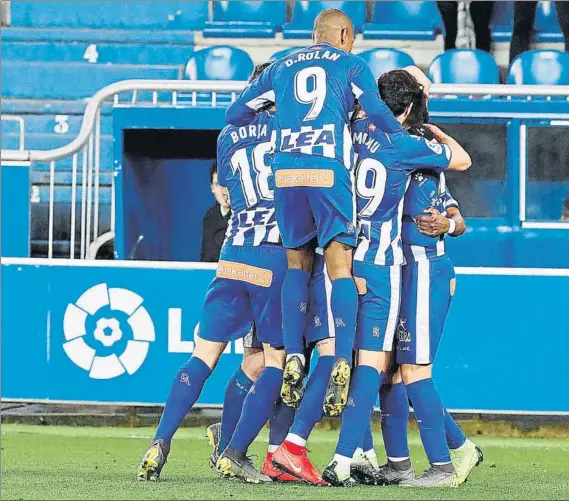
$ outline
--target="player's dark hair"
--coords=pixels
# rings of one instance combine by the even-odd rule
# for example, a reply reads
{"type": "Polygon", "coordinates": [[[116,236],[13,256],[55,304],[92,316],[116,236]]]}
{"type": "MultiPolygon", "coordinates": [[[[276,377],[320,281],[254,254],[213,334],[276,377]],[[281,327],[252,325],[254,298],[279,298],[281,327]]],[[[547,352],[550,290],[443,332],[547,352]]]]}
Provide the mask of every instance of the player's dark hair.
{"type": "Polygon", "coordinates": [[[383,74],[378,80],[378,88],[381,98],[396,116],[402,115],[409,106],[413,104],[407,123],[416,127],[422,125],[426,110],[426,99],[422,85],[419,84],[413,75],[402,69],[397,69],[383,74]]]}
{"type": "Polygon", "coordinates": [[[563,205],[563,210],[566,215],[569,216],[569,196],[564,200],[563,205]]]}
{"type": "Polygon", "coordinates": [[[217,174],[218,169],[217,168],[217,161],[214,159],[210,167],[210,184],[213,184],[213,178],[215,174],[217,174]]]}
{"type": "Polygon", "coordinates": [[[269,62],[262,63],[255,66],[253,72],[250,77],[249,79],[249,83],[253,82],[263,71],[273,63],[273,61],[269,61],[269,62]]]}

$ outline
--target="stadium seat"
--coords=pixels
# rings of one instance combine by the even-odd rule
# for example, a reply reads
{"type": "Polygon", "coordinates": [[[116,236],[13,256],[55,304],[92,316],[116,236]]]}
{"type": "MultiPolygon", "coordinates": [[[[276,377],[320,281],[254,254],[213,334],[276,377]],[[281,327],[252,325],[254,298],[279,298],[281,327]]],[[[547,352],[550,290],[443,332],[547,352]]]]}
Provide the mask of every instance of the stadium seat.
{"type": "Polygon", "coordinates": [[[445,52],[435,57],[428,68],[427,75],[433,83],[442,84],[452,83],[459,84],[496,84],[500,83],[499,74],[499,69],[493,57],[488,53],[484,51],[475,49],[453,49],[445,52]]]}
{"type": "Polygon", "coordinates": [[[383,48],[381,49],[376,49],[368,50],[358,54],[361,57],[367,62],[371,69],[374,77],[378,78],[382,74],[391,70],[415,64],[411,56],[404,52],[396,49],[383,48]]]}
{"type": "Polygon", "coordinates": [[[215,46],[202,49],[195,52],[186,65],[185,72],[186,78],[192,80],[248,80],[254,68],[254,64],[248,53],[238,48],[229,46],[215,46]]]}
{"type": "Polygon", "coordinates": [[[371,23],[364,25],[363,34],[363,39],[379,39],[428,40],[434,40],[438,34],[443,32],[443,23],[435,1],[376,1],[374,8],[371,23]]]}
{"type": "Polygon", "coordinates": [[[322,1],[315,0],[311,1],[295,1],[291,22],[284,25],[283,30],[283,37],[288,39],[311,38],[314,20],[321,11],[328,8],[335,8],[344,11],[351,19],[354,25],[356,32],[360,32],[361,28],[365,21],[365,1],[322,1]]]}
{"type": "Polygon", "coordinates": [[[509,41],[511,39],[513,22],[513,2],[509,1],[505,1],[503,2],[495,2],[493,7],[492,18],[490,24],[491,35],[493,40],[499,42],[509,41]]]}
{"type": "Polygon", "coordinates": [[[301,49],[303,47],[289,47],[291,48],[284,49],[277,52],[272,55],[270,59],[272,61],[276,61],[283,58],[296,51],[301,49]]]}
{"type": "Polygon", "coordinates": [[[569,53],[557,51],[537,50],[532,50],[521,54],[514,59],[510,68],[507,81],[509,84],[526,85],[569,85],[569,53]]]}
{"type": "Polygon", "coordinates": [[[563,42],[564,38],[559,25],[557,15],[557,10],[553,1],[540,1],[537,7],[534,28],[537,41],[542,42],[563,42]]]}
{"type": "Polygon", "coordinates": [[[215,1],[213,9],[213,21],[206,22],[202,33],[204,37],[218,37],[267,38],[274,37],[276,29],[281,28],[285,20],[286,8],[286,1],[215,1]]]}
{"type": "Polygon", "coordinates": [[[181,45],[156,45],[146,44],[100,43],[94,44],[75,42],[30,42],[2,41],[2,59],[8,61],[38,61],[51,62],[55,61],[100,64],[123,64],[164,65],[185,64],[194,51],[193,47],[181,45]]]}
{"type": "Polygon", "coordinates": [[[107,1],[90,2],[26,1],[11,2],[11,26],[94,28],[147,29],[178,29],[197,30],[201,29],[208,16],[208,1],[173,1],[137,2],[135,11],[131,2],[107,1]]]}
{"type": "MultiPolygon", "coordinates": [[[[563,36],[559,26],[556,9],[553,1],[538,1],[534,26],[535,39],[540,42],[563,42],[563,36]]],[[[513,2],[507,1],[495,2],[490,27],[493,40],[499,42],[507,42],[511,39],[513,27],[513,13],[514,9],[513,2]]]]}
{"type": "Polygon", "coordinates": [[[87,63],[57,63],[2,61],[1,69],[2,89],[3,97],[12,97],[34,99],[75,99],[88,98],[105,86],[118,81],[130,79],[180,79],[181,67],[175,66],[110,65],[95,65],[87,63]]]}

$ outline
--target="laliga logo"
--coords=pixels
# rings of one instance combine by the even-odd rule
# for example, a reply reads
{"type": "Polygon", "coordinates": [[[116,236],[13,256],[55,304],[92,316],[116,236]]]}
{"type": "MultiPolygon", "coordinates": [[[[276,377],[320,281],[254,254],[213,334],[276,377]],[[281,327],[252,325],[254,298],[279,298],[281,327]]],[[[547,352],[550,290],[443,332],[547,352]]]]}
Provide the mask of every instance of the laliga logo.
{"type": "MultiPolygon", "coordinates": [[[[86,290],[74,304],[69,304],[65,312],[63,326],[65,341],[63,347],[69,358],[79,367],[89,372],[89,377],[95,379],[111,379],[119,376],[126,372],[132,376],[142,365],[148,352],[150,342],[155,341],[155,332],[154,325],[147,311],[142,305],[143,299],[137,294],[124,288],[108,288],[106,284],[100,284],[86,290]],[[132,331],[133,339],[129,339],[123,352],[118,355],[114,353],[109,355],[101,356],[85,341],[87,317],[95,314],[102,308],[107,306],[112,310],[128,315],[127,321],[132,331]]],[[[102,317],[97,320],[93,335],[94,339],[107,350],[124,337],[119,319],[102,317]]]]}

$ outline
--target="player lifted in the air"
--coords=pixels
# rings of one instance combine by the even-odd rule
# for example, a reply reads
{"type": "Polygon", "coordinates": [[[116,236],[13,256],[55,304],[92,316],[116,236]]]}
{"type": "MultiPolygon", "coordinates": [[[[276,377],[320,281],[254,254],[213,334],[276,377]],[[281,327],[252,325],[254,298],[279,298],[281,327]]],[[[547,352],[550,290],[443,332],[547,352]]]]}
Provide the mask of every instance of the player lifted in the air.
{"type": "MultiPolygon", "coordinates": [[[[448,169],[465,170],[471,165],[470,157],[458,143],[450,138],[442,145],[411,136],[402,130],[392,134],[387,134],[378,129],[364,113],[358,113],[351,129],[358,159],[356,173],[356,189],[360,238],[354,256],[354,274],[360,296],[355,346],[358,351],[357,364],[349,394],[349,404],[344,411],[339,440],[334,457],[322,475],[331,484],[341,486],[350,485],[352,459],[368,427],[383,375],[389,368],[400,305],[402,252],[401,239],[401,227],[403,211],[403,199],[412,171],[426,166],[438,172],[448,169]]],[[[407,119],[414,107],[421,107],[426,98],[422,87],[411,73],[423,74],[413,67],[408,70],[395,70],[382,75],[378,82],[380,94],[401,123],[408,127],[407,119]]]]}
{"type": "Polygon", "coordinates": [[[368,66],[360,57],[350,54],[354,39],[353,25],[344,12],[329,8],[318,15],[314,24],[313,45],[295,52],[275,63],[257,80],[246,88],[226,112],[227,121],[235,125],[247,125],[268,102],[276,101],[277,137],[273,168],[275,175],[275,203],[278,223],[288,255],[288,270],[283,288],[282,302],[285,343],[287,358],[281,395],[288,404],[295,405],[301,397],[304,372],[303,335],[308,299],[308,284],[313,266],[315,242],[324,249],[328,273],[332,282],[331,305],[336,331],[336,359],[330,376],[325,402],[325,411],[331,415],[340,414],[347,401],[358,301],[356,288],[352,276],[352,250],[356,243],[356,228],[353,183],[353,148],[349,127],[349,115],[357,98],[367,113],[370,121],[379,129],[389,133],[404,132],[400,125],[379,97],[376,83],[368,66]]]}
{"type": "MultiPolygon", "coordinates": [[[[246,336],[254,321],[258,338],[263,344],[265,367],[255,382],[255,391],[249,391],[245,399],[241,416],[227,447],[218,460],[216,466],[219,472],[230,477],[236,476],[250,483],[271,482],[270,478],[257,472],[246,454],[248,448],[268,419],[280,389],[285,358],[282,328],[281,295],[282,285],[287,268],[286,252],[282,244],[274,209],[272,182],[271,157],[274,141],[274,119],[270,111],[262,111],[248,127],[225,127],[217,138],[218,182],[228,190],[232,208],[232,213],[215,278],[209,286],[204,302],[195,349],[190,360],[180,368],[173,382],[169,396],[155,436],[138,469],[138,479],[143,480],[158,480],[169,452],[172,438],[186,415],[198,399],[205,382],[215,367],[228,342],[246,336]]],[[[251,78],[255,78],[265,66],[260,64],[251,78]]]]}

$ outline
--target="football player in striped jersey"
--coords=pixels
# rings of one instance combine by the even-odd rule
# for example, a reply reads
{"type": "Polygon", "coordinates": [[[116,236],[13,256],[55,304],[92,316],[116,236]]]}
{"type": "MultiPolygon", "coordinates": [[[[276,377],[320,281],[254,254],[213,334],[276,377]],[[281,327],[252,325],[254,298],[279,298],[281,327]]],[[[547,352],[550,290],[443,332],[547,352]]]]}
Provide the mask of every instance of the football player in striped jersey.
{"type": "MultiPolygon", "coordinates": [[[[169,452],[172,438],[186,415],[198,399],[205,382],[210,375],[228,342],[246,336],[254,321],[258,338],[263,345],[265,367],[248,393],[243,404],[243,411],[229,444],[217,461],[216,468],[221,474],[253,483],[270,482],[271,478],[258,472],[246,454],[248,448],[268,419],[279,394],[285,360],[282,326],[281,291],[287,268],[287,260],[275,215],[271,162],[274,145],[274,117],[272,111],[268,109],[257,114],[250,124],[242,127],[228,126],[219,134],[217,146],[218,183],[227,188],[232,207],[232,215],[214,280],[210,285],[205,297],[195,349],[189,361],[180,368],[175,378],[155,436],[138,469],[138,480],[158,480],[169,452]]],[[[255,80],[266,69],[267,65],[259,65],[250,79],[255,80]]]]}
{"type": "Polygon", "coordinates": [[[279,226],[287,252],[289,269],[283,288],[283,310],[284,334],[287,357],[281,394],[284,401],[296,406],[296,396],[301,394],[305,360],[302,351],[308,299],[309,282],[315,256],[315,240],[323,249],[332,286],[331,306],[336,330],[335,362],[329,380],[324,409],[329,415],[339,415],[346,404],[351,372],[353,344],[356,326],[358,298],[352,274],[352,252],[357,240],[353,185],[353,147],[349,127],[349,117],[357,98],[377,128],[389,132],[405,132],[378,94],[376,83],[368,66],[359,56],[351,54],[354,38],[354,27],[348,16],[338,9],[326,9],[315,18],[312,45],[297,51],[276,62],[257,80],[246,88],[226,112],[227,121],[235,125],[248,125],[267,102],[275,102],[277,123],[276,153],[273,167],[275,174],[275,202],[279,226]]]}
{"type": "MultiPolygon", "coordinates": [[[[396,361],[400,369],[392,381],[381,388],[382,428],[388,463],[380,468],[381,483],[417,487],[454,487],[463,483],[471,472],[483,459],[482,451],[467,438],[442,403],[432,379],[432,365],[435,359],[456,283],[453,265],[445,252],[445,234],[456,238],[467,230],[458,205],[448,190],[444,173],[429,168],[414,171],[403,204],[402,235],[404,262],[402,269],[402,297],[395,342],[396,361]],[[421,476],[415,479],[411,465],[407,440],[407,426],[409,414],[408,400],[411,400],[423,442],[431,467],[421,476]]],[[[444,144],[447,136],[437,127],[428,125],[429,129],[417,129],[411,132],[419,137],[426,136],[444,144]]]]}
{"type": "MultiPolygon", "coordinates": [[[[449,137],[441,144],[428,141],[424,138],[410,135],[406,132],[387,134],[376,127],[362,111],[356,116],[352,126],[352,136],[357,156],[356,189],[360,238],[354,254],[354,275],[360,296],[355,343],[354,347],[358,350],[358,359],[343,420],[335,455],[323,474],[324,479],[333,485],[344,486],[353,482],[350,470],[353,456],[370,424],[371,413],[380,387],[383,375],[389,368],[399,313],[401,290],[401,265],[403,261],[403,252],[401,244],[401,227],[403,212],[403,199],[412,171],[427,167],[441,172],[447,169],[466,170],[471,162],[469,155],[455,140],[449,137]]],[[[394,70],[381,76],[378,85],[381,97],[405,127],[412,126],[407,121],[413,107],[422,107],[426,99],[423,88],[412,74],[421,71],[414,67],[407,70],[394,70]]]]}

